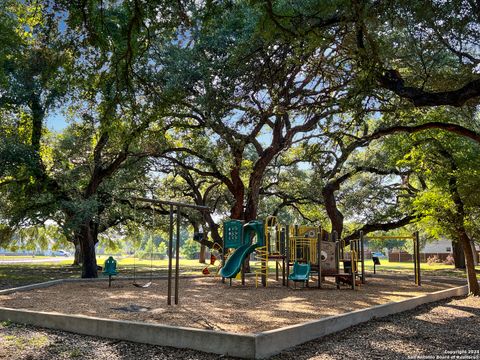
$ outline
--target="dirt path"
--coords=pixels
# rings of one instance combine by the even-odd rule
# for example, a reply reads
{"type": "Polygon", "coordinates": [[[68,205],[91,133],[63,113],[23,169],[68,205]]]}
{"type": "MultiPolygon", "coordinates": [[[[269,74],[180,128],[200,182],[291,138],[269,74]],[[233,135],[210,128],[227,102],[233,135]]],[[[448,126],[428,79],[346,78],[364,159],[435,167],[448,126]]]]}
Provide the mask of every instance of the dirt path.
{"type": "MultiPolygon", "coordinates": [[[[351,328],[339,333],[298,346],[274,357],[275,360],[292,359],[338,360],[349,359],[423,359],[449,355],[448,359],[457,359],[453,355],[464,355],[463,359],[480,360],[480,337],[478,331],[480,327],[480,298],[458,298],[427,305],[408,312],[372,321],[351,328]],[[472,351],[470,355],[462,353],[472,351]]],[[[37,328],[4,323],[0,328],[0,359],[27,359],[31,360],[76,359],[118,360],[123,359],[189,359],[193,360],[228,359],[219,356],[192,351],[96,338],[37,328]]]]}

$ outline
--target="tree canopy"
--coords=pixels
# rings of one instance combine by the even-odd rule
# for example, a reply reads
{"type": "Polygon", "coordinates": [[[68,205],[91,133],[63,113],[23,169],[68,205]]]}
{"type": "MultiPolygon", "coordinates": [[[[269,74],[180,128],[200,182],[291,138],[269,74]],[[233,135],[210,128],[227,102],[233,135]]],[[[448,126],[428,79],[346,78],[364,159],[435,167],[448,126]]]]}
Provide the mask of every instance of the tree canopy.
{"type": "MultiPolygon", "coordinates": [[[[10,241],[21,229],[55,224],[83,255],[83,277],[96,277],[95,245],[106,231],[128,232],[132,225],[152,226],[148,209],[130,200],[134,197],[154,196],[208,205],[212,211],[204,216],[190,212],[183,214],[194,229],[203,229],[210,235],[201,244],[221,243],[221,220],[228,218],[250,220],[270,214],[278,215],[282,221],[318,223],[349,241],[361,232],[390,231],[407,226],[421,228],[433,236],[447,236],[463,246],[471,272],[471,245],[478,233],[477,211],[480,199],[476,195],[480,124],[478,105],[480,92],[479,9],[476,1],[454,1],[447,4],[421,1],[234,1],[220,2],[176,1],[86,1],[79,3],[57,0],[3,1],[0,10],[0,130],[0,213],[2,241],[10,241]],[[63,130],[53,131],[47,126],[54,117],[66,123],[63,130]]],[[[471,276],[471,291],[478,291],[471,276]]],[[[158,207],[159,215],[168,210],[158,207]]]]}

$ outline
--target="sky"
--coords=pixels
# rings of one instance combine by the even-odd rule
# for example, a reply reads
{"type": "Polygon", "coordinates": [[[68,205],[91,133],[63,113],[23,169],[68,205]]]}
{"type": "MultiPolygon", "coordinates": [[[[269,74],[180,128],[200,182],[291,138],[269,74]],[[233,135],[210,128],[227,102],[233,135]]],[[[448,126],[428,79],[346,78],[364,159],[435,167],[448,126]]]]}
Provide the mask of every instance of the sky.
{"type": "Polygon", "coordinates": [[[63,114],[59,113],[52,113],[47,117],[46,122],[48,128],[56,132],[60,132],[68,125],[65,118],[63,114]]]}

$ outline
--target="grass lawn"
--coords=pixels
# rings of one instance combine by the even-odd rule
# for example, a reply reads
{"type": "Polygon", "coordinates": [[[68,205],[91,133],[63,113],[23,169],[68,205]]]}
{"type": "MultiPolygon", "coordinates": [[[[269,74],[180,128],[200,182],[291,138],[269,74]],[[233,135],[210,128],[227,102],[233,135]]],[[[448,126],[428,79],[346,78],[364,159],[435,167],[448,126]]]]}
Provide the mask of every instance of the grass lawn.
{"type": "MultiPolygon", "coordinates": [[[[465,272],[460,270],[455,269],[453,265],[437,264],[433,264],[421,263],[420,265],[422,274],[428,275],[465,277],[466,277],[465,272]]],[[[413,274],[413,269],[414,265],[413,262],[389,262],[388,259],[380,259],[381,265],[376,267],[378,273],[398,273],[413,274]]],[[[372,260],[365,260],[365,270],[372,273],[374,268],[372,260]]],[[[480,266],[476,266],[477,271],[480,271],[480,266]]]]}
{"type": "Polygon", "coordinates": [[[24,260],[29,260],[34,259],[36,260],[41,259],[45,259],[54,257],[56,256],[41,256],[23,255],[0,255],[0,261],[5,261],[24,260]]]}
{"type": "MultiPolygon", "coordinates": [[[[56,279],[63,278],[79,278],[81,273],[81,268],[71,266],[72,260],[67,259],[59,262],[51,262],[7,264],[0,265],[0,289],[56,279]]],[[[150,260],[139,260],[132,257],[117,257],[119,276],[133,276],[134,266],[137,275],[150,276],[150,260]]],[[[466,278],[465,272],[459,270],[455,270],[452,265],[436,264],[429,265],[422,262],[421,267],[423,275],[451,276],[466,278]]],[[[379,274],[386,273],[394,273],[413,274],[413,263],[406,263],[390,262],[385,259],[381,259],[381,265],[376,267],[379,274]]],[[[180,259],[180,272],[185,275],[200,275],[202,270],[206,265],[200,263],[196,260],[180,259]]],[[[153,276],[159,276],[166,275],[168,267],[168,259],[162,260],[152,260],[152,266],[153,276]]],[[[373,272],[373,264],[372,260],[365,260],[365,268],[367,272],[373,272]]],[[[97,256],[97,263],[102,266],[107,256],[97,256]]],[[[270,271],[273,275],[275,271],[275,262],[271,261],[269,265],[270,271]]],[[[215,273],[218,264],[218,260],[215,266],[209,266],[211,273],[215,273]]],[[[252,269],[258,268],[258,264],[252,261],[252,269]]],[[[480,271],[480,267],[477,267],[477,271],[480,271]]]]}
{"type": "MultiPolygon", "coordinates": [[[[78,267],[71,266],[72,260],[67,259],[59,262],[24,263],[8,264],[0,264],[0,289],[8,288],[18,286],[63,278],[79,278],[82,270],[78,267]]],[[[133,276],[135,263],[135,270],[137,275],[150,276],[150,260],[135,260],[131,257],[125,258],[118,258],[118,266],[119,276],[133,276]]],[[[181,259],[180,264],[180,272],[185,275],[200,274],[202,270],[206,265],[200,263],[196,260],[181,259]]],[[[152,263],[153,276],[161,276],[167,274],[168,264],[168,260],[154,260],[152,263]]],[[[102,266],[107,256],[97,256],[97,263],[102,266]]],[[[211,266],[212,273],[216,270],[216,266],[211,266]]]]}

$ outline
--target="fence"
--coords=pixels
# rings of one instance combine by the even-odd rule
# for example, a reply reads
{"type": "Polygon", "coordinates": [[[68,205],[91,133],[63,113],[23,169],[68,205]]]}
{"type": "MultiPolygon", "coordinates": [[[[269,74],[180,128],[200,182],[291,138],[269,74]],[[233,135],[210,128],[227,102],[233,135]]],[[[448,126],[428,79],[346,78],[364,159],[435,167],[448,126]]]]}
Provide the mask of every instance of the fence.
{"type": "MultiPolygon", "coordinates": [[[[390,252],[388,256],[389,262],[413,262],[413,255],[406,252],[390,252]]],[[[428,258],[436,256],[442,262],[446,260],[448,256],[454,256],[450,253],[420,253],[420,262],[426,263],[428,258]]]]}

